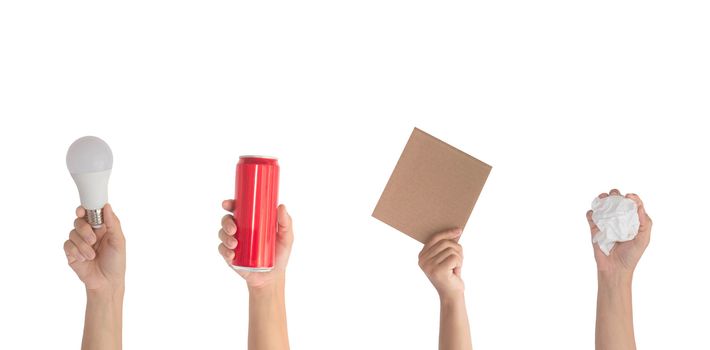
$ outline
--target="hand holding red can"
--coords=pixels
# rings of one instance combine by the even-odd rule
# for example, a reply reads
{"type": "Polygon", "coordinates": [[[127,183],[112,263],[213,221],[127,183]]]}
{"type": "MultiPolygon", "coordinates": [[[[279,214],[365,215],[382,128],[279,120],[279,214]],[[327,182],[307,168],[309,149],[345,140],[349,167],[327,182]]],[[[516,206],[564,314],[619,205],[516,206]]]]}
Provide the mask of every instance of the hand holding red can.
{"type": "MultiPolygon", "coordinates": [[[[280,205],[277,210],[278,224],[276,235],[276,243],[274,265],[273,269],[268,272],[261,272],[255,273],[243,270],[236,270],[236,272],[246,280],[247,284],[250,288],[260,288],[275,283],[283,283],[286,268],[290,254],[294,237],[293,232],[292,219],[284,205],[280,205]]],[[[235,256],[234,251],[238,244],[235,236],[237,228],[232,214],[227,214],[222,219],[219,233],[220,242],[218,250],[230,267],[235,256]]],[[[234,200],[229,199],[222,202],[222,208],[230,213],[234,211],[234,200]]]]}
{"type": "Polygon", "coordinates": [[[235,200],[225,200],[221,206],[234,215],[225,215],[222,220],[222,228],[219,233],[221,243],[219,247],[220,252],[230,266],[246,279],[249,286],[262,284],[271,278],[266,275],[276,275],[284,272],[290,252],[293,238],[291,219],[284,205],[278,206],[278,188],[279,168],[276,158],[243,156],[238,164],[235,184],[235,200]]]}

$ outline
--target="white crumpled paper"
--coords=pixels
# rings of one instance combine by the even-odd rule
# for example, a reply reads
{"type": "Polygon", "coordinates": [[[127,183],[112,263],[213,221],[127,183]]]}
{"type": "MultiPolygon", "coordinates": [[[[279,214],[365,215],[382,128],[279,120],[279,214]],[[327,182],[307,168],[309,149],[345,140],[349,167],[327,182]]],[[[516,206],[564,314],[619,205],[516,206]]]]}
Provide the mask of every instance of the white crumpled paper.
{"type": "Polygon", "coordinates": [[[609,255],[616,242],[623,242],[633,240],[636,236],[640,226],[637,205],[633,200],[617,195],[611,195],[604,198],[595,198],[592,203],[592,217],[593,221],[600,230],[592,239],[593,243],[597,243],[604,254],[609,255]]]}

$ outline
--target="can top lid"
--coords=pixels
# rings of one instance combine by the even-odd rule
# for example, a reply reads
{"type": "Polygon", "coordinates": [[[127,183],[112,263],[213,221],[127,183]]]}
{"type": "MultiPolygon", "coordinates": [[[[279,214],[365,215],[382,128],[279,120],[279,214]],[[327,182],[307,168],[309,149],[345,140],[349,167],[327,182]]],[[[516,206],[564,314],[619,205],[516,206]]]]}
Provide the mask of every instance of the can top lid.
{"type": "Polygon", "coordinates": [[[243,155],[239,157],[240,159],[247,158],[258,158],[265,159],[278,160],[278,157],[259,155],[243,155]]]}

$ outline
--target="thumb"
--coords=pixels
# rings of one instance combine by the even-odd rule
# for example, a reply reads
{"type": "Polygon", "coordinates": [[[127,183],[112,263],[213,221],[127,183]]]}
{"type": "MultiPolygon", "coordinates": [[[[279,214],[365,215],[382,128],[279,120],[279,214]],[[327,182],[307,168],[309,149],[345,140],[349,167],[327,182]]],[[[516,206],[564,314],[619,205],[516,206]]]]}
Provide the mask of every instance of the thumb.
{"type": "Polygon", "coordinates": [[[104,223],[106,227],[107,232],[107,236],[109,245],[120,248],[125,246],[125,238],[124,238],[120,222],[118,218],[115,214],[110,204],[106,204],[103,209],[104,223]]]}
{"type": "Polygon", "coordinates": [[[120,230],[120,222],[118,218],[115,214],[113,210],[111,205],[107,203],[104,207],[103,210],[102,214],[103,214],[104,223],[109,230],[117,228],[120,230]]]}
{"type": "Polygon", "coordinates": [[[289,241],[293,239],[292,221],[291,217],[288,213],[286,209],[285,205],[281,204],[278,208],[278,229],[277,234],[279,240],[284,240],[289,241]]]}
{"type": "Polygon", "coordinates": [[[425,249],[432,246],[440,241],[446,239],[459,241],[458,240],[462,233],[462,228],[454,228],[452,229],[446,230],[438,233],[431,237],[429,241],[425,245],[425,249]]]}

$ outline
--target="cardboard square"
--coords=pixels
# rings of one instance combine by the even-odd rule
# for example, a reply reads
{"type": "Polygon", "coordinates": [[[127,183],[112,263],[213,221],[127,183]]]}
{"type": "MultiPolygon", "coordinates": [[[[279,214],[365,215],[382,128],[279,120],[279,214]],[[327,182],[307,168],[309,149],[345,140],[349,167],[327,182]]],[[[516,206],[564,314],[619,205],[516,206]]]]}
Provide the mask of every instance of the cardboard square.
{"type": "Polygon", "coordinates": [[[423,243],[428,241],[432,235],[441,231],[457,227],[464,228],[469,218],[491,170],[491,166],[416,128],[411,135],[375,208],[372,216],[423,243]]]}

